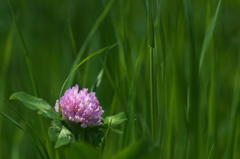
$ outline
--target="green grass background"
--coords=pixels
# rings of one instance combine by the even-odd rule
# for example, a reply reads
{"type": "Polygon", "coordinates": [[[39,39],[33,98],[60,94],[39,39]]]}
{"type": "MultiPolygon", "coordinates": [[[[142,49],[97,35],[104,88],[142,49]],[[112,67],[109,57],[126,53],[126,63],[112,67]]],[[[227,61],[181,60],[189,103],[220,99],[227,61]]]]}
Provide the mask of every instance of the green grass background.
{"type": "Polygon", "coordinates": [[[181,159],[221,159],[240,158],[240,114],[239,110],[240,68],[240,1],[234,0],[123,0],[63,0],[59,1],[41,0],[10,0],[13,12],[13,16],[7,0],[1,0],[0,5],[0,111],[6,113],[15,120],[33,137],[33,142],[29,136],[4,117],[0,116],[0,158],[40,158],[34,143],[40,146],[46,158],[109,158],[157,158],[168,159],[172,158],[181,159]],[[99,101],[105,112],[103,116],[113,115],[123,111],[127,114],[128,120],[119,127],[124,133],[120,135],[114,132],[109,132],[103,152],[95,150],[82,142],[74,146],[57,149],[52,148],[47,132],[51,121],[26,108],[18,101],[9,101],[9,96],[15,92],[23,91],[44,99],[53,106],[58,98],[63,83],[75,65],[89,55],[101,49],[117,42],[115,47],[105,53],[93,57],[80,67],[68,83],[64,90],[77,84],[82,88],[91,88],[101,70],[104,70],[100,85],[96,90],[99,101]]]}

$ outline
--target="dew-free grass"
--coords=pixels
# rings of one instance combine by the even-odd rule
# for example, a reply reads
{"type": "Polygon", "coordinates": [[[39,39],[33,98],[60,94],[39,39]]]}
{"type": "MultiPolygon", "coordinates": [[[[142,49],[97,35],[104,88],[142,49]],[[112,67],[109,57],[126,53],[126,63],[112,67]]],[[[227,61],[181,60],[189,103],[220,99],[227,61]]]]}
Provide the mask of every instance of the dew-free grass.
{"type": "Polygon", "coordinates": [[[2,138],[0,144],[0,158],[41,158],[41,154],[46,158],[75,158],[79,157],[90,158],[100,157],[105,158],[180,158],[184,159],[200,158],[218,159],[239,158],[239,95],[240,58],[239,45],[239,31],[240,23],[238,19],[240,2],[234,0],[226,1],[222,0],[202,1],[180,0],[176,1],[154,0],[133,1],[119,0],[85,1],[39,2],[11,0],[9,6],[8,1],[0,1],[0,62],[0,110],[2,115],[0,119],[0,134],[2,138]],[[21,91],[45,100],[53,107],[60,94],[63,83],[80,62],[100,50],[114,44],[116,46],[93,56],[88,59],[77,68],[64,87],[62,92],[77,84],[82,88],[86,88],[94,90],[104,111],[103,117],[125,111],[127,119],[123,124],[116,127],[117,133],[109,130],[105,143],[104,151],[98,150],[85,143],[79,142],[74,145],[57,149],[53,149],[47,130],[51,124],[51,120],[42,117],[24,107],[20,102],[7,100],[13,93],[21,91]],[[101,78],[101,83],[96,87],[97,80],[101,78]],[[15,124],[7,119],[14,119],[15,124]]]}

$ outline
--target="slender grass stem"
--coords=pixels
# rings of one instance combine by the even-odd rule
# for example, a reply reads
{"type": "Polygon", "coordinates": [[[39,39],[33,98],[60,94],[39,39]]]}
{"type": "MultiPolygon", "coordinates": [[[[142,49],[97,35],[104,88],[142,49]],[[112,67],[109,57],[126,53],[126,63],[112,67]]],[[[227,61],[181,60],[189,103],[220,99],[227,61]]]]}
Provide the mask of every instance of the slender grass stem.
{"type": "Polygon", "coordinates": [[[154,48],[150,47],[150,113],[151,117],[150,115],[151,119],[151,132],[153,142],[155,139],[155,130],[154,128],[155,124],[154,119],[155,121],[154,108],[154,89],[153,87],[154,83],[153,85],[154,81],[154,76],[153,78],[154,74],[153,67],[154,67],[153,60],[153,49],[154,48]]]}
{"type": "Polygon", "coordinates": [[[154,107],[154,77],[155,79],[154,74],[154,47],[155,43],[154,28],[154,6],[153,0],[148,0],[147,7],[148,32],[148,42],[150,57],[150,93],[150,109],[151,127],[151,138],[153,142],[155,139],[155,126],[154,121],[155,119],[154,110],[155,112],[154,107]]]}
{"type": "Polygon", "coordinates": [[[68,24],[69,32],[71,40],[71,42],[73,50],[74,56],[77,56],[77,53],[76,44],[73,32],[72,26],[70,22],[68,24]]]}
{"type": "Polygon", "coordinates": [[[36,96],[38,96],[38,93],[36,84],[32,69],[31,59],[30,59],[26,45],[21,32],[17,24],[15,16],[13,11],[12,6],[9,0],[8,0],[8,4],[11,10],[12,15],[17,31],[22,45],[24,53],[25,59],[27,64],[28,70],[30,77],[31,82],[35,97],[36,96]]]}

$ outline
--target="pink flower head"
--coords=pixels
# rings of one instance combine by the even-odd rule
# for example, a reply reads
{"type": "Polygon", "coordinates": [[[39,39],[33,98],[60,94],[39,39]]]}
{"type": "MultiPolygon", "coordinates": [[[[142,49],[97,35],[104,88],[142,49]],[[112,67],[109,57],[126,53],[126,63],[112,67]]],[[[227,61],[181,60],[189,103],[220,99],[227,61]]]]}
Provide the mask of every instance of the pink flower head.
{"type": "Polygon", "coordinates": [[[79,89],[78,85],[75,86],[67,90],[64,94],[65,95],[60,98],[60,102],[59,100],[56,101],[55,108],[56,112],[59,112],[59,105],[61,108],[62,114],[63,118],[64,118],[72,122],[79,123],[81,123],[81,128],[85,128],[88,126],[98,126],[102,124],[101,120],[102,120],[101,114],[105,111],[103,111],[101,106],[99,106],[99,103],[97,98],[96,97],[94,92],[90,93],[88,93],[88,89],[85,88],[79,91],[78,89],[79,89]]]}

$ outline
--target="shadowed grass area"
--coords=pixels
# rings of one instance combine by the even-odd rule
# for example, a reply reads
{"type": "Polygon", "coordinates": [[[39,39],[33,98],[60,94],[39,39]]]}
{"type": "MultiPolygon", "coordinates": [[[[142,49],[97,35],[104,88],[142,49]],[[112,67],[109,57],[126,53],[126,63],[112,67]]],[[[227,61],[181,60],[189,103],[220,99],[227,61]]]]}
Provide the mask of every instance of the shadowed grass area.
{"type": "Polygon", "coordinates": [[[240,2],[233,0],[228,1],[220,0],[205,1],[193,0],[168,0],[100,0],[80,1],[76,0],[59,2],[51,1],[10,0],[12,11],[7,0],[0,1],[0,111],[2,115],[0,119],[0,158],[42,158],[76,158],[83,155],[85,159],[98,157],[107,158],[167,158],[190,159],[195,158],[224,159],[240,157],[239,148],[239,130],[240,48],[240,23],[238,19],[240,2]],[[116,128],[120,134],[113,131],[108,132],[103,153],[81,142],[71,147],[53,148],[47,132],[51,121],[40,116],[22,106],[20,102],[8,100],[12,93],[22,91],[43,99],[53,106],[58,98],[62,88],[62,92],[76,84],[83,88],[93,89],[104,111],[103,117],[125,111],[128,120],[116,128]],[[112,49],[105,48],[117,43],[112,49]],[[62,87],[67,79],[66,86],[62,87]]]}

